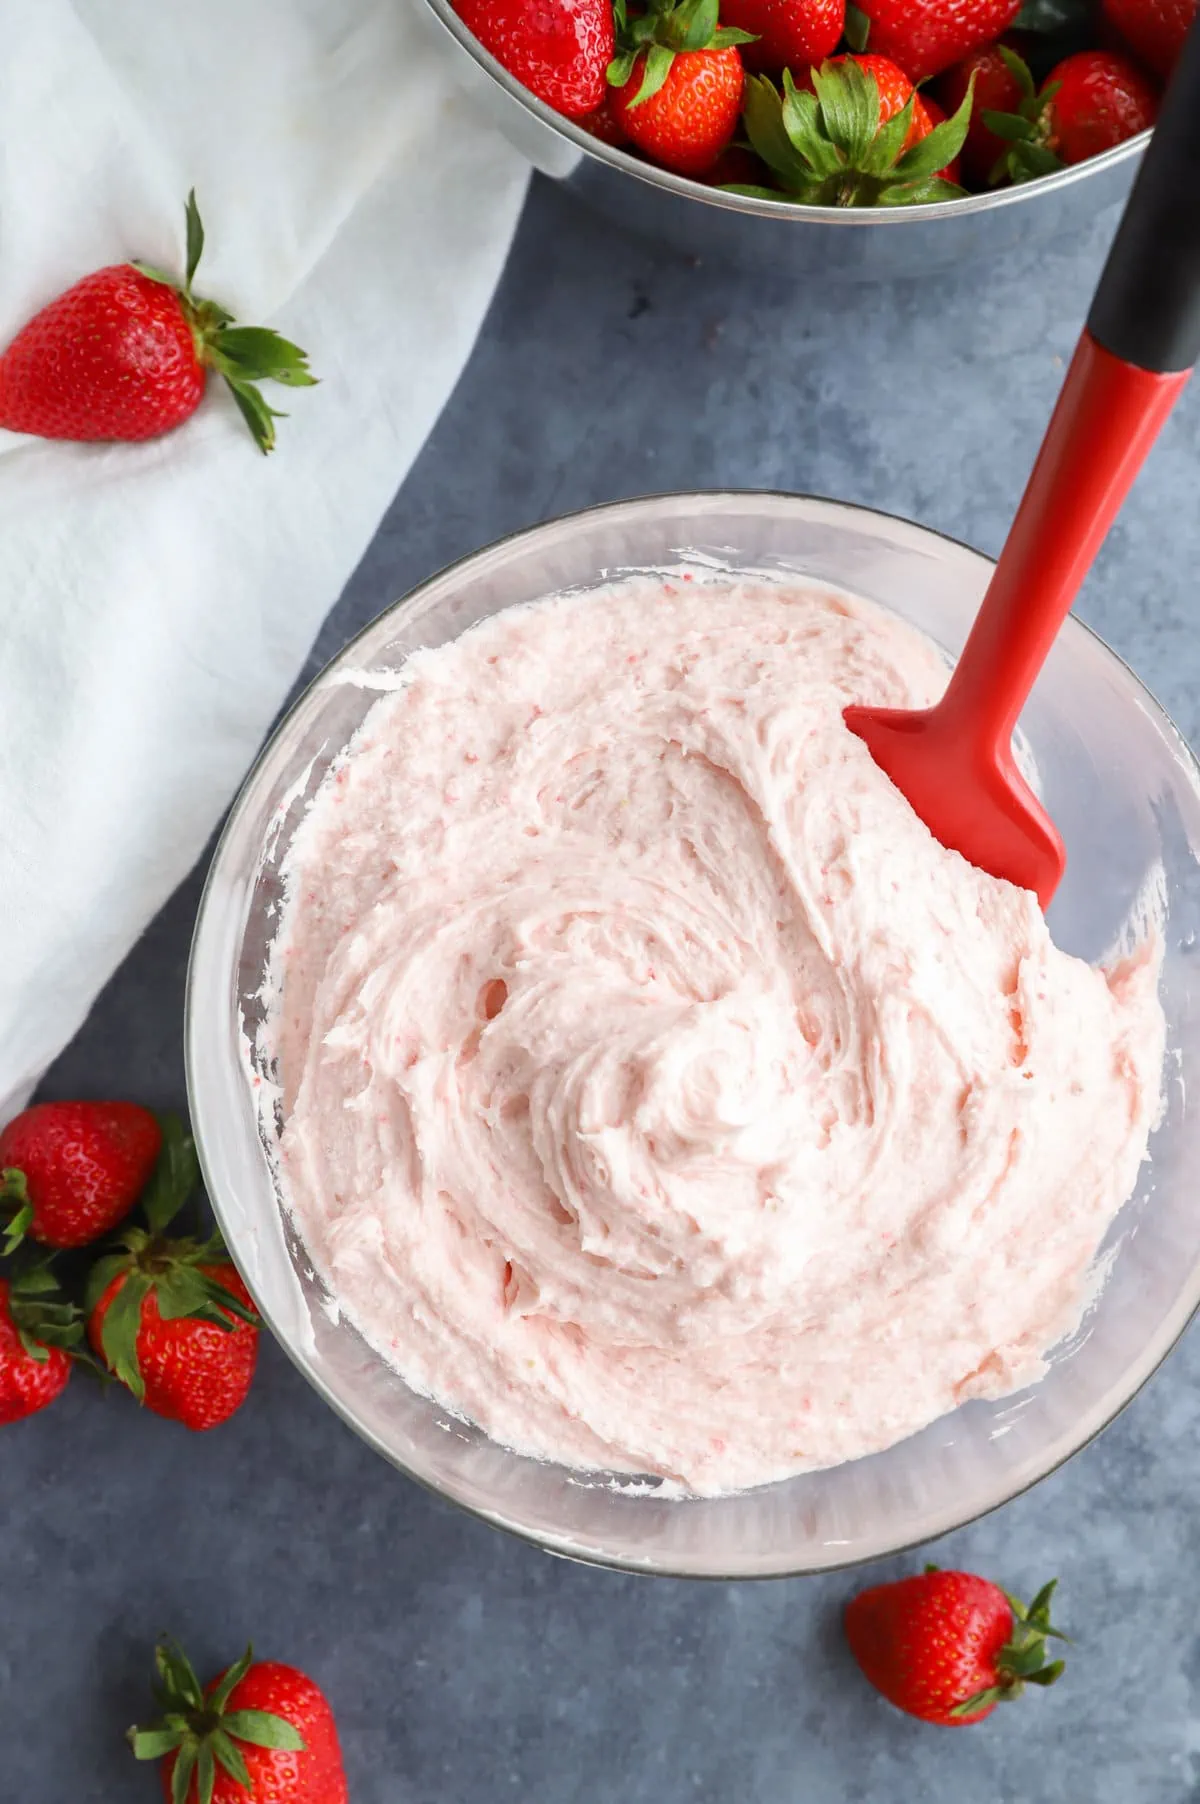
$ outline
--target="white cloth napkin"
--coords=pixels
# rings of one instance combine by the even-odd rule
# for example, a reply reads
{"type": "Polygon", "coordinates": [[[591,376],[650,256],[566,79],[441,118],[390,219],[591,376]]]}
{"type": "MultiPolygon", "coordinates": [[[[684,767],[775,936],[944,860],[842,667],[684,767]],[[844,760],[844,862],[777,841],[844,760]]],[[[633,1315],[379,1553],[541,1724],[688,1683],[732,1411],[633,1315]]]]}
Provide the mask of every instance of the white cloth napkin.
{"type": "Polygon", "coordinates": [[[181,266],[184,197],[194,183],[209,239],[196,290],[224,302],[244,324],[274,324],[306,348],[322,386],[293,393],[268,385],[268,398],[288,411],[273,456],[259,454],[219,382],[182,431],[137,447],[59,445],[0,432],[0,1122],[22,1104],[39,1075],[77,1029],[96,993],[200,853],[333,604],[459,376],[502,267],[524,194],[527,166],[466,104],[411,0],[208,0],[186,7],[154,0],[0,0],[0,345],[53,295],[90,270],[135,254],[167,268],[181,266]]]}

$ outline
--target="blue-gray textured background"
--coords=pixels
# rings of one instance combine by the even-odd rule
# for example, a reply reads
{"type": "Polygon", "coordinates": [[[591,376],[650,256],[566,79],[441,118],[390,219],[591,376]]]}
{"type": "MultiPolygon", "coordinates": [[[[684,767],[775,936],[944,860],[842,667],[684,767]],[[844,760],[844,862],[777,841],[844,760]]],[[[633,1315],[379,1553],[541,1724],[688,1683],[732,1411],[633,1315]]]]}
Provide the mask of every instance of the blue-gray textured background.
{"type": "MultiPolygon", "coordinates": [[[[886,1804],[928,1797],[968,1804],[1178,1804],[1200,1797],[1200,1400],[1200,1335],[1193,1335],[1103,1439],[1022,1500],[937,1545],[939,1562],[975,1565],[1021,1591],[1059,1574],[1062,1618],[1078,1639],[1064,1683],[973,1728],[943,1732],[904,1719],[865,1688],[842,1647],[837,1616],[854,1578],[711,1586],[613,1576],[554,1561],[434,1502],[357,1443],[269,1342],[245,1410],[213,1437],[191,1437],[78,1379],[53,1411],[4,1432],[0,1463],[0,1799],[13,1804],[137,1804],[160,1796],[153,1773],[133,1767],[120,1732],[144,1708],[151,1641],[169,1627],[211,1671],[254,1638],[261,1653],[302,1664],[328,1688],[341,1723],[354,1804],[886,1804]]],[[[648,490],[727,485],[809,489],[897,510],[995,552],[1022,486],[1114,224],[1111,215],[1070,243],[1022,248],[997,269],[835,292],[675,261],[596,220],[538,181],[494,307],[461,385],[313,651],[313,671],[369,616],[444,563],[504,532],[583,504],[648,490]]],[[[1143,675],[1191,738],[1200,727],[1194,574],[1200,565],[1200,396],[1185,397],[1088,583],[1081,611],[1143,675]]],[[[46,1082],[46,1095],[128,1094],[165,1107],[184,1102],[180,1033],[185,959],[200,884],[197,873],[152,926],[46,1082]]],[[[914,1567],[912,1557],[872,1568],[873,1579],[914,1567]]]]}

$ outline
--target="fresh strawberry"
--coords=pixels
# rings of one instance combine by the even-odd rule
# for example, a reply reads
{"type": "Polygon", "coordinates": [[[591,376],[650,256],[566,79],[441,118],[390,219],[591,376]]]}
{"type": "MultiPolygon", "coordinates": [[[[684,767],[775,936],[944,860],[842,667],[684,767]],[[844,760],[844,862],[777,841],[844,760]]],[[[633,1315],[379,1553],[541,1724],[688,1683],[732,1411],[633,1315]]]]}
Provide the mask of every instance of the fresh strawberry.
{"type": "Polygon", "coordinates": [[[1170,75],[1198,9],[1198,0],[1100,0],[1105,18],[1144,62],[1164,80],[1170,75]]]}
{"type": "Polygon", "coordinates": [[[1025,1682],[1047,1687],[1061,1675],[1063,1661],[1045,1662],[1047,1636],[1066,1640],[1049,1622],[1055,1580],[1044,1586],[1028,1609],[989,1581],[967,1573],[927,1567],[922,1574],[868,1589],[852,1599],[845,1612],[845,1631],[853,1656],[870,1683],[898,1708],[922,1720],[946,1726],[964,1725],[986,1718],[999,1702],[1019,1697],[1025,1682]]]}
{"type": "Polygon", "coordinates": [[[254,1660],[252,1648],[203,1690],[189,1661],[174,1643],[164,1641],[156,1648],[156,1700],[163,1714],[156,1723],[127,1731],[136,1759],[162,1762],[163,1791],[168,1804],[342,1804],[348,1804],[348,1788],[335,1720],[330,1706],[317,1684],[294,1666],[254,1660]]]}
{"type": "Polygon", "coordinates": [[[1007,152],[993,178],[1023,182],[1089,159],[1152,127],[1157,116],[1158,94],[1152,83],[1127,57],[1104,51],[1083,51],[1059,62],[1036,93],[1027,71],[1022,81],[1023,95],[1016,111],[1008,114],[985,110],[981,117],[988,128],[1007,141],[1007,152]]]}
{"type": "Polygon", "coordinates": [[[51,439],[141,441],[175,429],[193,413],[202,399],[210,368],[224,378],[261,451],[274,447],[276,413],[263,398],[256,383],[269,378],[291,387],[313,385],[304,352],[271,330],[237,327],[225,308],[192,295],[192,281],[203,250],[204,234],[193,191],[188,197],[186,274],[183,282],[146,264],[128,263],[107,267],[80,280],[28,322],[0,358],[0,427],[51,439]]]}
{"type": "MultiPolygon", "coordinates": [[[[903,145],[904,150],[910,149],[928,135],[933,126],[924,97],[904,73],[887,58],[869,54],[848,54],[831,59],[831,66],[836,68],[851,63],[874,80],[879,95],[879,123],[886,124],[912,102],[911,125],[903,145]]],[[[809,70],[798,85],[811,93],[816,93],[815,71],[809,70]]]]}
{"type": "Polygon", "coordinates": [[[1157,90],[1134,63],[1125,57],[1099,52],[1082,52],[1064,60],[1052,70],[1041,92],[1057,88],[1049,103],[1049,130],[1046,145],[1065,165],[1078,164],[1151,128],[1157,117],[1159,101],[1157,90]]]}
{"type": "Polygon", "coordinates": [[[1006,46],[995,44],[973,53],[955,65],[942,76],[937,86],[938,98],[947,111],[952,112],[962,103],[974,78],[974,107],[962,154],[962,170],[968,182],[977,187],[987,187],[998,162],[1007,155],[1007,144],[988,128],[982,116],[985,109],[1006,114],[1016,112],[1026,91],[1032,91],[1032,80],[1026,69],[1023,81],[1017,70],[1025,68],[1014,52],[1006,46]]]}
{"type": "Polygon", "coordinates": [[[258,1319],[250,1294],[230,1262],[200,1258],[195,1242],[177,1241],[148,1246],[142,1257],[157,1269],[139,1265],[110,1281],[91,1310],[88,1336],[98,1356],[147,1408],[194,1431],[205,1431],[226,1422],[246,1399],[252,1382],[258,1353],[258,1319]]]}
{"type": "Polygon", "coordinates": [[[43,1260],[9,1279],[0,1279],[0,1425],[12,1423],[45,1408],[59,1396],[70,1378],[71,1351],[82,1342],[82,1324],[79,1312],[62,1299],[48,1263],[43,1260]]]}
{"type": "Polygon", "coordinates": [[[567,117],[581,118],[595,110],[604,98],[606,70],[615,50],[612,0],[512,0],[452,0],[457,14],[482,45],[536,97],[567,117]]]}
{"type": "Polygon", "coordinates": [[[619,110],[629,139],[651,159],[680,174],[701,178],[712,167],[731,142],[741,110],[744,74],[736,48],[682,53],[675,58],[660,87],[645,93],[646,58],[639,59],[629,82],[619,90],[619,110]]]}
{"type": "MultiPolygon", "coordinates": [[[[914,105],[914,126],[920,122],[923,126],[917,141],[926,136],[937,126],[946,123],[947,115],[941,105],[930,95],[918,93],[914,105]]],[[[938,178],[955,185],[961,185],[961,156],[957,156],[936,173],[938,178]]]]}
{"type": "Polygon", "coordinates": [[[870,18],[867,46],[871,52],[890,58],[917,84],[937,75],[975,50],[994,42],[1014,21],[1022,0],[865,0],[862,9],[870,18]]]}
{"type": "MultiPolygon", "coordinates": [[[[849,62],[872,78],[879,93],[879,123],[886,124],[907,107],[910,100],[913,105],[913,120],[904,143],[904,150],[910,150],[932,131],[936,123],[931,118],[924,94],[919,94],[904,72],[885,56],[851,56],[834,57],[834,70],[849,62]]],[[[800,84],[816,95],[816,82],[811,69],[800,84]]]]}
{"type": "Polygon", "coordinates": [[[758,72],[780,73],[788,67],[798,79],[804,70],[822,64],[836,49],[845,27],[845,0],[721,0],[720,12],[723,23],[756,35],[757,41],[745,44],[742,52],[745,68],[758,72]]]}
{"type": "Polygon", "coordinates": [[[258,1353],[258,1314],[241,1278],[226,1256],[219,1234],[203,1242],[190,1238],[169,1239],[165,1231],[189,1195],[198,1175],[194,1147],[176,1120],[165,1122],[164,1147],[154,1179],[142,1202],[147,1226],[128,1226],[119,1240],[119,1250],[100,1258],[92,1269],[87,1288],[88,1338],[103,1364],[151,1411],[200,1432],[226,1421],[246,1399],[253,1377],[258,1353]]]}
{"type": "MultiPolygon", "coordinates": [[[[904,141],[904,149],[910,148],[929,132],[921,98],[916,92],[914,84],[902,69],[884,55],[869,54],[848,54],[831,59],[831,67],[842,68],[851,65],[873,80],[879,96],[879,124],[887,124],[901,112],[912,99],[913,104],[911,128],[904,141]]],[[[799,85],[812,93],[817,93],[816,72],[810,69],[801,79],[799,85]]]]}
{"type": "Polygon", "coordinates": [[[163,1141],[159,1124],[150,1112],[130,1102],[81,1102],[38,1103],[14,1118],[0,1134],[0,1207],[9,1213],[3,1251],[10,1254],[25,1234],[55,1248],[82,1247],[109,1232],[130,1212],[152,1174],[163,1141]]]}
{"type": "Polygon", "coordinates": [[[617,10],[618,52],[608,70],[608,80],[618,91],[614,107],[631,141],[655,162],[684,175],[703,176],[731,142],[739,120],[745,77],[738,46],[748,41],[747,32],[718,25],[718,0],[648,0],[645,12],[629,17],[622,3],[617,10]]]}
{"type": "Polygon", "coordinates": [[[938,173],[954,164],[965,136],[971,103],[970,94],[952,118],[936,125],[905,75],[884,57],[847,55],[812,71],[803,88],[785,71],[782,96],[767,76],[748,77],[744,117],[748,139],[778,180],[778,190],[762,190],[809,204],[838,206],[907,205],[957,198],[963,191],[938,173]]]}

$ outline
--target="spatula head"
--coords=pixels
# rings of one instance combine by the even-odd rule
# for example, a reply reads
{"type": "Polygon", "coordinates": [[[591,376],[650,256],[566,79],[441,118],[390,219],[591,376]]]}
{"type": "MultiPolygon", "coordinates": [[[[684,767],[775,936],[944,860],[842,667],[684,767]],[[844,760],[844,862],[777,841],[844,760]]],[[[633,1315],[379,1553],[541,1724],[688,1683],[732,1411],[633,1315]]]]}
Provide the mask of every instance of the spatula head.
{"type": "Polygon", "coordinates": [[[1035,892],[1043,909],[1047,908],[1066,867],[1065,847],[1056,827],[1018,770],[1008,745],[991,754],[977,747],[956,719],[947,720],[938,707],[920,711],[890,710],[851,706],[843,714],[848,727],[864,741],[874,758],[940,842],[990,874],[1035,892]]]}

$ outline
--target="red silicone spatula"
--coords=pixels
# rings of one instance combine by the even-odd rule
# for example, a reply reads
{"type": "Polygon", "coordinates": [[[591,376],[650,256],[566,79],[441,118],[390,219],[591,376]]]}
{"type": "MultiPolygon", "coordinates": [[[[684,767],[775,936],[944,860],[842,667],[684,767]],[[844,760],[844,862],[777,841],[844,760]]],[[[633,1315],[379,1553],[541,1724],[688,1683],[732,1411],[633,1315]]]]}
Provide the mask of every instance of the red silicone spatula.
{"type": "Polygon", "coordinates": [[[980,609],[942,700],[921,712],[849,706],[844,718],[939,840],[984,870],[1035,892],[1045,909],[1065,870],[1066,852],[1058,831],[1016,768],[1010,743],[1015,723],[1072,602],[1125,496],[1200,353],[1200,20],[1189,35],[1022,501],[980,609]]]}

